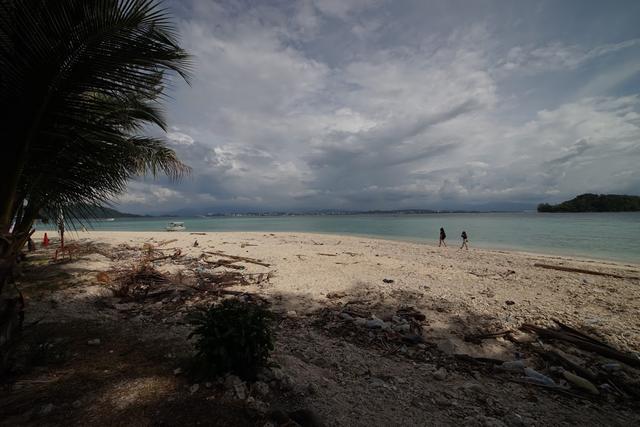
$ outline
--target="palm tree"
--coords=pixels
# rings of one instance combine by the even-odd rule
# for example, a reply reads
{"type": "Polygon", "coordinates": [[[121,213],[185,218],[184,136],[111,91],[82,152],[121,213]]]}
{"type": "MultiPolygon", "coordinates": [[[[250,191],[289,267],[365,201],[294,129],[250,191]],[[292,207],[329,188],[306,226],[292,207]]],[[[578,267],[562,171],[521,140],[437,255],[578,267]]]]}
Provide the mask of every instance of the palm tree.
{"type": "Polygon", "coordinates": [[[2,162],[0,169],[0,315],[0,356],[6,357],[5,349],[15,328],[21,308],[19,296],[6,296],[16,256],[26,241],[33,222],[40,212],[63,212],[67,219],[81,218],[91,210],[70,210],[69,206],[91,206],[106,203],[126,188],[127,180],[138,174],[162,172],[175,179],[190,171],[160,139],[144,136],[143,132],[148,125],[166,126],[161,113],[165,75],[170,72],[187,79],[189,64],[188,54],[178,46],[176,32],[168,14],[155,0],[0,0],[0,98],[7,107],[1,118],[2,162]]]}

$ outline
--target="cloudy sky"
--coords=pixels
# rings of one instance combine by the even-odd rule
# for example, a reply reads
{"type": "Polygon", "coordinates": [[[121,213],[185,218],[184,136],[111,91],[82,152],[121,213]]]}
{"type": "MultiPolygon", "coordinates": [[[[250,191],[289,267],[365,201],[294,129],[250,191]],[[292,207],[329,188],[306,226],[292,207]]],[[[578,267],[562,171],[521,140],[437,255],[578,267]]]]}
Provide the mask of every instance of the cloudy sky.
{"type": "Polygon", "coordinates": [[[542,201],[559,201],[584,192],[640,193],[640,1],[529,1],[325,0],[241,1],[185,0],[166,3],[176,18],[183,46],[193,54],[195,66],[191,86],[174,80],[166,110],[171,129],[167,137],[171,145],[193,169],[193,175],[179,183],[149,179],[133,181],[119,208],[138,213],[192,213],[260,210],[448,208],[496,208],[532,206],[542,201]]]}

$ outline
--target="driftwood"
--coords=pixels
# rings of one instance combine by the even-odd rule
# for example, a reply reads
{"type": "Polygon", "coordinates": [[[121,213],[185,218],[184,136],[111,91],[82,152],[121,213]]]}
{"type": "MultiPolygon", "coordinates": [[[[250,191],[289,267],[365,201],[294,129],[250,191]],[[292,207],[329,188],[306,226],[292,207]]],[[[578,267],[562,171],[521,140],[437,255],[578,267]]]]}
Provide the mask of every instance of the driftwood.
{"type": "Polygon", "coordinates": [[[538,263],[534,263],[534,267],[538,267],[542,268],[555,270],[562,271],[579,273],[593,275],[609,277],[617,278],[622,279],[628,279],[639,280],[640,277],[634,276],[622,276],[617,274],[577,268],[561,266],[538,263]]]}
{"type": "Polygon", "coordinates": [[[266,267],[270,267],[270,264],[262,262],[261,260],[254,259],[246,257],[230,255],[222,252],[212,251],[207,251],[206,254],[220,256],[240,261],[259,265],[266,267]]]}
{"type": "Polygon", "coordinates": [[[504,331],[495,332],[491,333],[487,333],[472,335],[468,335],[464,337],[464,340],[468,342],[479,342],[485,339],[502,337],[510,334],[514,331],[510,330],[506,330],[504,331]]]}
{"type": "Polygon", "coordinates": [[[592,343],[613,349],[615,349],[605,342],[585,333],[571,327],[563,323],[556,319],[552,319],[554,323],[555,323],[562,329],[574,335],[580,336],[582,338],[592,343]]]}
{"type": "Polygon", "coordinates": [[[328,256],[333,257],[337,256],[337,254],[321,253],[318,253],[318,255],[324,256],[328,256]]]}
{"type": "Polygon", "coordinates": [[[169,255],[165,255],[149,259],[150,262],[153,262],[171,258],[172,259],[176,259],[182,256],[181,250],[179,249],[177,249],[173,254],[169,255]]]}
{"type": "Polygon", "coordinates": [[[550,329],[528,324],[523,324],[521,329],[528,332],[534,332],[540,336],[547,337],[570,343],[581,349],[597,353],[603,356],[618,360],[634,367],[640,367],[640,360],[634,356],[615,349],[603,343],[597,343],[566,331],[550,329]]]}
{"type": "Polygon", "coordinates": [[[572,360],[571,360],[569,356],[560,350],[552,348],[542,354],[543,358],[559,363],[569,369],[575,372],[581,376],[590,380],[593,381],[597,380],[597,376],[592,371],[585,367],[578,364],[572,360]]]}
{"type": "Polygon", "coordinates": [[[170,240],[162,241],[156,244],[156,247],[158,247],[166,245],[170,243],[172,243],[178,241],[178,239],[172,239],[170,240]]]}

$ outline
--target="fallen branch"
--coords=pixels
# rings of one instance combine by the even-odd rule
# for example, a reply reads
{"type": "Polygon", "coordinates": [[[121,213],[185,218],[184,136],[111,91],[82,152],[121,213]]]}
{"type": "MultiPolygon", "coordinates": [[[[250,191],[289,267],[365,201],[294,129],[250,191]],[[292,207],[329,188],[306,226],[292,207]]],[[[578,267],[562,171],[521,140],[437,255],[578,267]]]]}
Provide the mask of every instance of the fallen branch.
{"type": "Polygon", "coordinates": [[[468,335],[464,337],[464,340],[468,342],[477,342],[481,341],[485,339],[502,337],[506,335],[510,334],[514,331],[510,330],[504,330],[506,331],[502,331],[491,333],[487,333],[472,335],[468,335]]]}
{"type": "Polygon", "coordinates": [[[617,278],[622,279],[626,279],[639,280],[640,277],[634,276],[622,276],[617,274],[577,268],[561,266],[538,263],[534,263],[534,267],[570,272],[601,276],[617,278]]]}
{"type": "Polygon", "coordinates": [[[222,252],[208,252],[204,252],[207,254],[225,257],[236,260],[259,265],[266,267],[270,267],[270,264],[262,262],[261,260],[254,259],[246,257],[230,255],[226,254],[222,252]]]}
{"type": "Polygon", "coordinates": [[[639,359],[632,355],[624,353],[611,347],[598,344],[567,332],[544,328],[529,324],[524,324],[521,328],[523,331],[534,332],[540,336],[547,337],[571,343],[584,350],[587,350],[625,363],[631,366],[640,367],[640,359],[639,359]]]}

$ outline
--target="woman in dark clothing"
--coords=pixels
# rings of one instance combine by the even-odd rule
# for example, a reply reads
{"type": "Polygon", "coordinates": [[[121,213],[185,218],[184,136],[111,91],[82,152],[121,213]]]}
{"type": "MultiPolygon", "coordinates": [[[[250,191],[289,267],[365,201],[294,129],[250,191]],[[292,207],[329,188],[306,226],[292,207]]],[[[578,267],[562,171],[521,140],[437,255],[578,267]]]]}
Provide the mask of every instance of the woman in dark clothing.
{"type": "Polygon", "coordinates": [[[443,228],[440,228],[439,245],[439,247],[443,245],[446,247],[447,246],[445,241],[446,237],[446,234],[443,228]]]}
{"type": "Polygon", "coordinates": [[[462,244],[460,248],[461,249],[464,247],[467,251],[468,249],[468,237],[466,231],[462,231],[461,237],[462,239],[462,244]]]}

